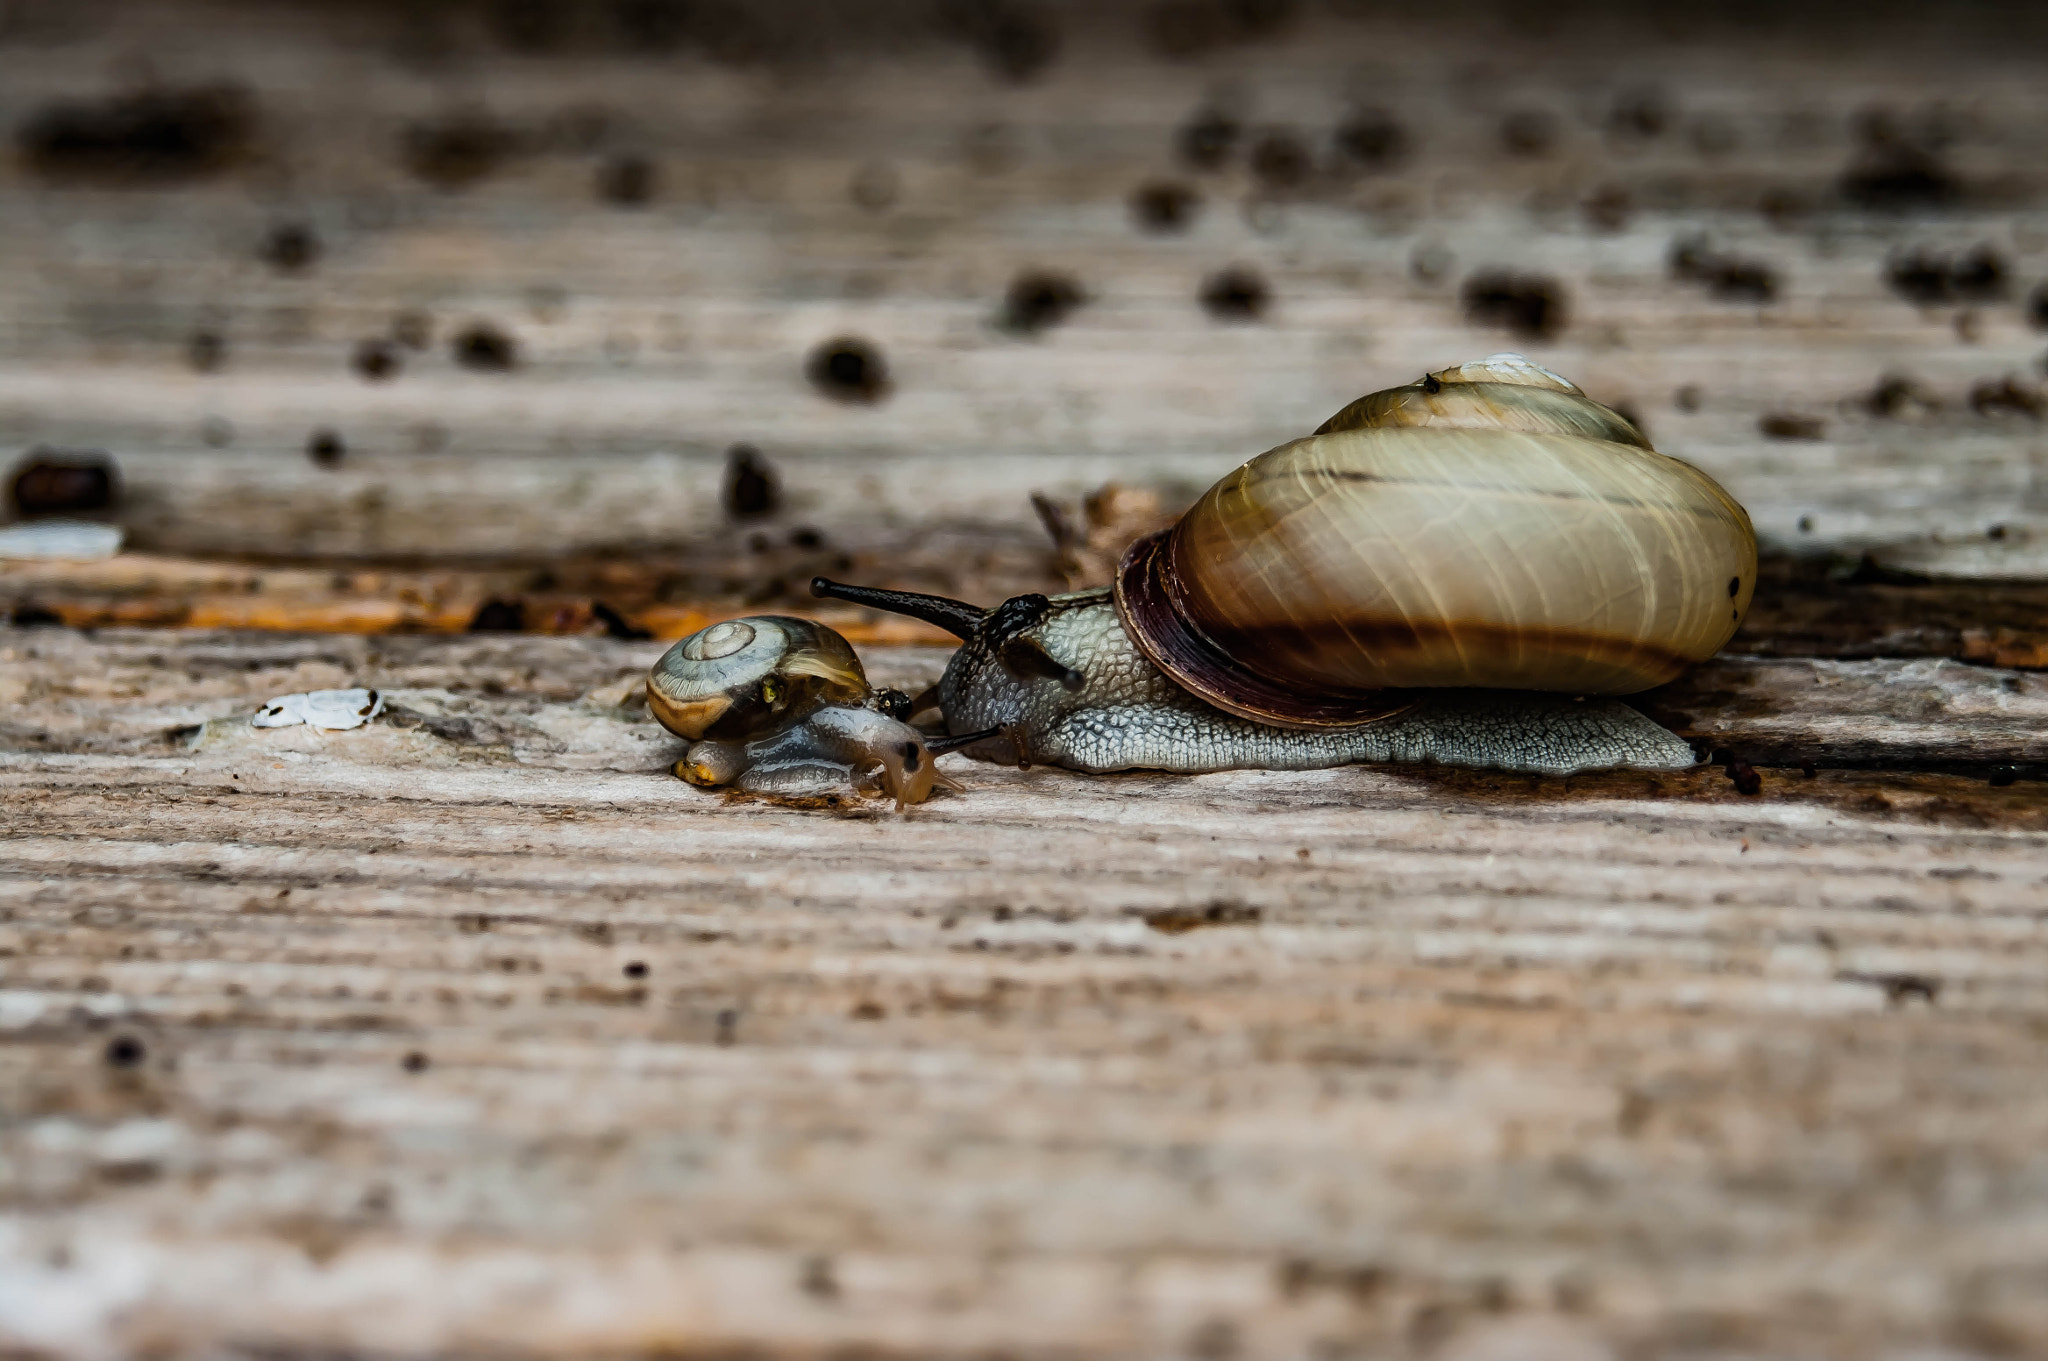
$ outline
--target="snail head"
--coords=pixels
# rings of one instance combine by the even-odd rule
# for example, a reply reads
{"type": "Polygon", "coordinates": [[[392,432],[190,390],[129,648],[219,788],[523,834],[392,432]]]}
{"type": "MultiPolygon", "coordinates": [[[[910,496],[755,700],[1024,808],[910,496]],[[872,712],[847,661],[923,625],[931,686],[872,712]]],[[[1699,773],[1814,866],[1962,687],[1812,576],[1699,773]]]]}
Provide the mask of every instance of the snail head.
{"type": "Polygon", "coordinates": [[[1049,680],[1074,693],[1085,685],[1085,676],[1055,659],[1037,634],[1056,610],[1055,599],[1036,592],[1013,597],[988,610],[942,596],[849,585],[819,577],[810,582],[813,596],[842,600],[922,620],[952,632],[969,648],[999,663],[1019,680],[1049,680]]]}
{"type": "Polygon", "coordinates": [[[1100,603],[1106,594],[1100,591],[1053,597],[1035,593],[1018,595],[988,610],[941,596],[848,585],[817,577],[811,584],[812,594],[920,619],[949,631],[962,640],[941,682],[917,702],[921,706],[937,703],[955,737],[944,740],[982,756],[995,754],[983,746],[1002,734],[1023,762],[1030,759],[1021,737],[1023,725],[1078,706],[1091,687],[1085,671],[1092,649],[1067,636],[1081,606],[1100,603]]]}

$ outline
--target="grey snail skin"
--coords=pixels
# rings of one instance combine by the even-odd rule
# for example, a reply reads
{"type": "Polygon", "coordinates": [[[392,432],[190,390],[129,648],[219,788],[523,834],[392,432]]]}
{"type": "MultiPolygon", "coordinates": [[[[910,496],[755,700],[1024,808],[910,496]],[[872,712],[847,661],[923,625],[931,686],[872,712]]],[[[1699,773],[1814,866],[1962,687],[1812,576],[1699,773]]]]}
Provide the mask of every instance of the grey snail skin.
{"type": "Polygon", "coordinates": [[[837,632],[811,621],[785,616],[757,616],[723,621],[679,641],[656,662],[645,683],[649,710],[664,727],[692,743],[672,771],[687,782],[790,801],[836,801],[871,787],[893,799],[897,810],[926,799],[936,785],[955,783],[936,769],[936,757],[960,744],[931,739],[906,723],[908,700],[896,692],[873,690],[852,647],[837,632]]]}
{"type": "Polygon", "coordinates": [[[1309,436],[1261,454],[1215,484],[1172,528],[1131,546],[1112,586],[1058,596],[1020,596],[988,610],[943,598],[813,581],[813,593],[926,619],[964,640],[931,693],[951,734],[972,757],[1101,772],[1141,767],[1190,774],[1234,768],[1314,769],[1365,761],[1422,762],[1547,774],[1609,768],[1676,769],[1696,763],[1690,745],[1615,698],[1659,686],[1720,649],[1738,628],[1756,583],[1756,543],[1747,513],[1701,470],[1656,452],[1630,421],[1520,356],[1504,354],[1426,375],[1420,382],[1361,397],[1309,436]]]}

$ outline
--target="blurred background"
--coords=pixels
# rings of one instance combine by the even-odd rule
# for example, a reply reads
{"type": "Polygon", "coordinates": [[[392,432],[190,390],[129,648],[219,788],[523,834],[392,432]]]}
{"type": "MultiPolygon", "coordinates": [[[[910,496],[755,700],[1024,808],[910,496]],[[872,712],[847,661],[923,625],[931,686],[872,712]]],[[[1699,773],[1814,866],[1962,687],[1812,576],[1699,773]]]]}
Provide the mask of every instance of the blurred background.
{"type": "Polygon", "coordinates": [[[1749,505],[1771,559],[1835,572],[2010,578],[2048,573],[2041,384],[2048,323],[2048,15],[2021,5],[1384,5],[1362,0],[873,0],[860,4],[691,0],[499,0],[430,4],[4,0],[0,24],[0,442],[16,520],[53,515],[118,523],[128,551],[99,565],[12,563],[0,590],[17,619],[443,631],[474,627],[680,635],[721,611],[809,604],[801,584],[817,570],[976,597],[1098,578],[1121,535],[1364,392],[1499,349],[1521,350],[1639,420],[1660,448],[1703,465],[1749,505]]]}

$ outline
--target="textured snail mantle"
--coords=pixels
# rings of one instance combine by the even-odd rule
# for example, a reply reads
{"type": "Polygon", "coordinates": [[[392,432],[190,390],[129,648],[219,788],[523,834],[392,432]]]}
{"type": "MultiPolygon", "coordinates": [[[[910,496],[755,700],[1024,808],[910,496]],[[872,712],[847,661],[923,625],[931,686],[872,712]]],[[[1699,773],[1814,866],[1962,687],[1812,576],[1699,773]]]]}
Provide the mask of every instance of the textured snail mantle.
{"type": "Polygon", "coordinates": [[[969,755],[1101,771],[1138,767],[1190,773],[1232,768],[1310,769],[1362,761],[1426,761],[1550,774],[1611,767],[1678,768],[1695,762],[1689,745],[1613,698],[1660,685],[1725,645],[1748,607],[1756,578],[1755,538],[1745,511],[1701,470],[1654,451],[1631,422],[1520,355],[1500,354],[1357,400],[1311,435],[1260,455],[1217,483],[1169,530],[1131,547],[1112,587],[1054,597],[1022,596],[987,611],[939,598],[814,582],[813,592],[909,614],[949,628],[964,639],[933,695],[952,734],[998,729],[998,738],[967,741],[969,755]]]}

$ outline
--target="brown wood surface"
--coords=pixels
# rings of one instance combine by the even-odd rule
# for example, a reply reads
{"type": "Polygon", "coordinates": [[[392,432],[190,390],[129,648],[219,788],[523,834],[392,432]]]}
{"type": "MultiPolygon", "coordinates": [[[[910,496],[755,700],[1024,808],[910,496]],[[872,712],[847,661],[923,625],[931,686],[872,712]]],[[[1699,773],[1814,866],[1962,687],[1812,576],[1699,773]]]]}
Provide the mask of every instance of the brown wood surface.
{"type": "MultiPolygon", "coordinates": [[[[1729,11],[1266,3],[870,5],[265,5],[14,0],[0,15],[0,453],[94,447],[119,460],[130,551],[101,564],[1,564],[0,927],[0,1355],[28,1357],[921,1357],[1912,1358],[2048,1356],[2048,467],[2032,290],[2048,275],[2048,62],[2040,14],[1989,6],[1729,11]],[[666,774],[680,747],[631,698],[662,640],[736,611],[808,609],[812,573],[993,599],[1098,578],[1120,534],[1369,389],[1500,348],[1519,348],[1625,408],[1746,501],[1767,554],[1752,615],[1727,654],[1639,703],[1715,758],[1690,772],[1542,779],[1405,767],[1107,778],[945,761],[966,787],[901,815],[722,800],[666,774]],[[222,82],[247,97],[244,132],[177,172],[50,153],[30,133],[57,105],[222,82]],[[345,734],[246,725],[271,695],[359,683],[385,692],[385,715],[345,734]],[[877,402],[834,401],[805,377],[812,347],[841,334],[872,342],[891,370],[877,402]],[[1475,275],[1546,274],[1563,316],[1521,335],[1466,307],[1475,275]],[[745,440],[780,474],[781,509],[737,524],[721,501],[727,448],[745,440]],[[1076,499],[1114,479],[1139,497],[1055,553],[1028,496],[1076,499]],[[1068,276],[1086,300],[1036,332],[1005,324],[1005,291],[1030,269],[1068,276]],[[1391,111],[1407,150],[1383,166],[1343,157],[1337,132],[1362,107],[1391,111]],[[1245,129],[1220,169],[1189,166],[1176,139],[1208,107],[1245,129]],[[1166,180],[1199,196],[1185,232],[1144,231],[1131,195],[1166,180]],[[1230,265],[1265,279],[1265,311],[1224,320],[1198,297],[1230,265]],[[479,322],[514,341],[509,372],[463,367],[450,343],[479,322]],[[1986,246],[2002,279],[1905,272],[1914,253],[1961,263],[1986,246]],[[596,192],[632,156],[653,174],[639,207],[596,192]],[[490,602],[518,606],[525,632],[467,633],[490,602]],[[387,342],[397,372],[372,382],[353,365],[364,341],[387,342]]],[[[841,609],[876,681],[915,690],[944,664],[929,632],[841,609]]]]}

